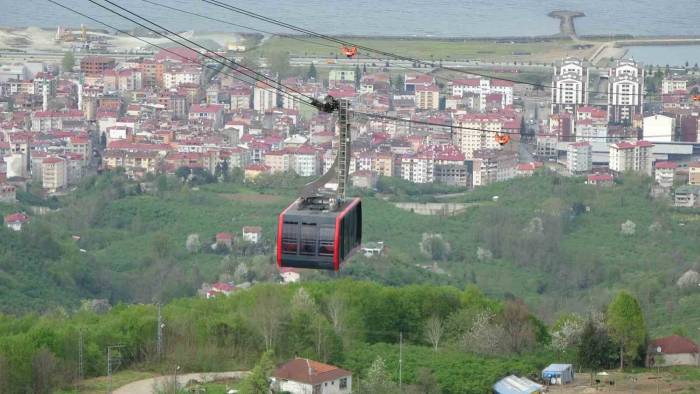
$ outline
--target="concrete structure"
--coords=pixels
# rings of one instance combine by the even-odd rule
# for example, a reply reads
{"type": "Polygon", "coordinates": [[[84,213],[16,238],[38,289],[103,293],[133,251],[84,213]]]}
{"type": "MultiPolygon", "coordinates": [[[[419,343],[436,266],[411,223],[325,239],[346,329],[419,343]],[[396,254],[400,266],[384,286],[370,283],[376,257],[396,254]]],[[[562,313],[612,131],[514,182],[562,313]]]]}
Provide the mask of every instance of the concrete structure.
{"type": "Polygon", "coordinates": [[[356,76],[355,71],[353,70],[331,69],[329,72],[329,76],[328,78],[330,86],[334,86],[340,84],[355,84],[356,76]]]}
{"type": "Polygon", "coordinates": [[[626,171],[635,171],[652,177],[653,163],[654,159],[652,149],[654,145],[647,141],[643,141],[631,142],[623,141],[609,146],[609,169],[617,173],[622,173],[626,171]]]}
{"type": "Polygon", "coordinates": [[[685,365],[692,366],[700,366],[700,349],[691,339],[676,335],[655,339],[650,342],[648,346],[646,363],[647,367],[661,367],[685,365]]]}
{"type": "Polygon", "coordinates": [[[455,80],[451,82],[452,96],[465,98],[472,94],[478,96],[478,105],[476,109],[481,111],[485,111],[487,107],[487,97],[494,94],[500,94],[501,98],[501,107],[505,107],[513,104],[513,92],[514,86],[513,82],[487,78],[469,78],[455,80]]]}
{"type": "Polygon", "coordinates": [[[669,142],[673,141],[676,127],[676,118],[669,116],[658,114],[657,114],[643,118],[643,139],[652,142],[669,142]]]}
{"type": "Polygon", "coordinates": [[[689,174],[688,183],[689,185],[700,186],[700,162],[694,162],[688,164],[688,176],[689,174]]]}
{"type": "Polygon", "coordinates": [[[515,177],[518,158],[518,153],[513,151],[503,151],[488,149],[474,151],[472,182],[472,186],[475,187],[487,185],[496,182],[507,180],[515,177]]]}
{"type": "Polygon", "coordinates": [[[688,185],[684,185],[679,187],[674,190],[674,207],[685,207],[690,208],[695,207],[698,201],[698,196],[700,193],[700,187],[696,186],[688,185]]]}
{"type": "Polygon", "coordinates": [[[105,70],[110,70],[115,68],[116,64],[115,59],[109,57],[101,56],[88,56],[82,58],[80,62],[80,68],[83,73],[87,76],[95,77],[102,76],[105,70]]]}
{"type": "Polygon", "coordinates": [[[242,232],[243,240],[252,243],[256,244],[260,242],[262,238],[262,228],[258,226],[247,226],[242,228],[242,232]]]}
{"type": "Polygon", "coordinates": [[[592,168],[592,148],[590,143],[586,142],[579,142],[575,143],[568,144],[567,155],[567,169],[572,174],[577,174],[589,172],[592,168]]]}
{"type": "Polygon", "coordinates": [[[253,90],[253,109],[259,112],[265,112],[273,109],[277,107],[278,94],[277,90],[276,90],[264,83],[258,82],[255,86],[253,90]]]}
{"type": "Polygon", "coordinates": [[[47,157],[42,162],[42,187],[50,192],[55,192],[66,187],[68,183],[68,171],[66,160],[60,157],[47,157]]]}
{"type": "Polygon", "coordinates": [[[454,134],[455,144],[464,155],[466,160],[471,160],[474,156],[475,151],[483,149],[502,149],[500,145],[494,138],[495,133],[500,133],[503,129],[504,123],[501,118],[492,114],[467,114],[457,118],[456,123],[460,128],[454,129],[454,134]]]}
{"type": "Polygon", "coordinates": [[[642,65],[630,59],[621,59],[616,62],[615,66],[609,69],[607,95],[608,93],[608,104],[607,108],[609,121],[613,123],[631,124],[632,120],[635,115],[642,114],[643,107],[644,79],[645,72],[642,65]]]}
{"type": "Polygon", "coordinates": [[[296,358],[277,368],[272,377],[273,387],[282,392],[287,392],[293,394],[348,394],[352,392],[352,373],[334,366],[303,358],[296,358]]]}
{"type": "Polygon", "coordinates": [[[687,88],[688,78],[682,76],[678,76],[674,75],[674,76],[667,77],[662,80],[662,86],[661,93],[665,95],[667,94],[680,93],[687,93],[687,88]]]}
{"type": "Polygon", "coordinates": [[[541,375],[542,379],[548,382],[553,385],[562,385],[572,383],[575,375],[573,367],[571,364],[551,364],[543,370],[541,375]]]}
{"type": "Polygon", "coordinates": [[[0,182],[0,202],[7,203],[16,203],[16,188],[14,185],[2,182],[0,182]]]}
{"type": "Polygon", "coordinates": [[[588,90],[589,82],[588,67],[585,66],[582,60],[574,58],[567,58],[558,66],[554,68],[554,74],[553,79],[554,89],[551,89],[552,109],[552,113],[558,113],[565,112],[576,113],[577,107],[588,104],[588,90]]]}
{"type": "Polygon", "coordinates": [[[655,168],[654,177],[657,184],[663,187],[668,188],[672,187],[674,182],[675,172],[678,166],[675,162],[667,161],[662,161],[664,162],[657,161],[654,166],[655,168]]]}
{"type": "Polygon", "coordinates": [[[415,101],[417,109],[430,110],[439,110],[439,90],[437,86],[433,85],[425,86],[420,85],[415,87],[415,101]]]}

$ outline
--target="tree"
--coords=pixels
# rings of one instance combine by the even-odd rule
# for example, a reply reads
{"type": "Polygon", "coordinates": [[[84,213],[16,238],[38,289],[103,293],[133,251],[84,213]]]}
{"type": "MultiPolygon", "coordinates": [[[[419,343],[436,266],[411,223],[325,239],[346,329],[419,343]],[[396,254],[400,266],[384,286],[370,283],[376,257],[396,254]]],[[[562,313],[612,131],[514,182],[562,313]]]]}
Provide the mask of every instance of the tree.
{"type": "Polygon", "coordinates": [[[268,67],[273,73],[277,74],[281,77],[285,76],[289,71],[290,67],[289,58],[289,53],[285,51],[278,51],[269,55],[267,59],[267,63],[268,67]]]}
{"type": "Polygon", "coordinates": [[[244,56],[240,63],[240,64],[245,67],[254,70],[256,70],[260,68],[260,64],[258,58],[254,58],[249,56],[244,56]]]}
{"type": "Polygon", "coordinates": [[[522,300],[508,300],[504,306],[503,315],[503,327],[505,331],[507,340],[510,344],[510,351],[518,353],[535,344],[535,333],[530,318],[530,314],[527,307],[522,300]]]}
{"type": "Polygon", "coordinates": [[[373,362],[367,372],[367,377],[360,391],[367,394],[387,394],[398,393],[398,387],[390,378],[386,369],[386,365],[384,359],[378,356],[373,362]]]}
{"type": "Polygon", "coordinates": [[[57,359],[51,351],[44,347],[43,347],[37,351],[37,352],[32,359],[32,392],[38,394],[51,393],[54,385],[56,384],[55,374],[57,366],[57,359]]]}
{"type": "Polygon", "coordinates": [[[433,347],[434,351],[438,350],[439,343],[443,334],[444,330],[443,321],[438,315],[434,315],[426,320],[424,331],[426,337],[433,347]]]}
{"type": "Polygon", "coordinates": [[[280,332],[282,323],[285,318],[285,313],[287,309],[283,304],[278,293],[274,287],[264,287],[258,296],[255,304],[250,312],[250,318],[253,324],[258,330],[264,338],[265,346],[266,351],[271,351],[280,332]]]}
{"type": "Polygon", "coordinates": [[[310,79],[316,80],[318,76],[317,70],[316,69],[314,63],[311,63],[307,72],[306,77],[307,80],[312,80],[310,79]]]}
{"type": "Polygon", "coordinates": [[[270,381],[269,377],[272,373],[274,369],[273,353],[270,351],[265,351],[258,362],[252,370],[250,375],[245,379],[241,387],[241,393],[246,394],[268,394],[270,391],[270,381]]]}
{"type": "Polygon", "coordinates": [[[611,336],[615,341],[619,348],[620,360],[620,369],[624,368],[624,362],[625,356],[635,358],[638,354],[639,347],[644,343],[646,336],[646,329],[643,315],[639,304],[636,298],[622,290],[608,306],[607,315],[607,322],[611,336]]]}
{"type": "Polygon", "coordinates": [[[73,53],[71,52],[65,52],[62,59],[62,67],[64,72],[72,72],[73,69],[75,65],[75,57],[73,53]]]}
{"type": "Polygon", "coordinates": [[[578,346],[578,350],[577,361],[579,366],[590,371],[592,384],[594,375],[600,370],[608,366],[611,352],[615,351],[611,340],[604,328],[598,327],[593,319],[589,317],[583,328],[578,346]]]}
{"type": "Polygon", "coordinates": [[[579,315],[573,313],[561,316],[553,326],[552,329],[552,347],[558,351],[563,352],[570,348],[577,347],[580,342],[585,322],[579,315]]]}
{"type": "Polygon", "coordinates": [[[201,244],[199,234],[189,234],[186,241],[186,248],[188,252],[192,253],[196,253],[200,250],[201,246],[201,244]]]}

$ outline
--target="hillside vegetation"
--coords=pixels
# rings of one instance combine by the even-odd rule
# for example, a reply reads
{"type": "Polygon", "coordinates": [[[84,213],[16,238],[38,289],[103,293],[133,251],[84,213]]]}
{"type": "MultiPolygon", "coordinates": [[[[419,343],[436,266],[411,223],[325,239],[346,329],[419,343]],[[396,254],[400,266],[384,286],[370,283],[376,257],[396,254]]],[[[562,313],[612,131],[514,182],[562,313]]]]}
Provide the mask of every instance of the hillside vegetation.
{"type": "MultiPolygon", "coordinates": [[[[451,201],[476,203],[463,214],[448,217],[422,216],[394,207],[392,200],[429,200],[425,190],[400,181],[384,182],[388,200],[364,193],[364,241],[383,241],[387,249],[384,257],[367,258],[357,255],[339,274],[394,285],[418,283],[449,284],[462,288],[473,283],[488,295],[500,299],[523,298],[541,319],[551,323],[563,312],[589,313],[601,309],[619,289],[627,289],[639,299],[653,336],[678,332],[698,338],[700,287],[678,287],[677,281],[687,270],[699,271],[700,227],[698,212],[674,209],[648,198],[649,180],[629,175],[611,188],[598,188],[584,184],[582,179],[542,174],[483,187],[451,201]]],[[[88,179],[79,189],[59,202],[60,210],[44,216],[32,215],[32,221],[21,233],[0,229],[0,306],[5,312],[20,313],[78,309],[83,299],[106,298],[112,305],[122,302],[154,302],[195,295],[202,282],[276,280],[271,248],[277,214],[292,200],[305,180],[289,176],[265,177],[255,184],[236,182],[206,184],[193,187],[174,179],[158,178],[139,186],[115,172],[88,179]],[[262,226],[264,243],[257,246],[236,243],[232,251],[210,249],[216,233],[224,231],[240,234],[242,226],[262,226]],[[192,233],[198,235],[199,243],[189,251],[185,244],[192,233]]],[[[332,280],[335,275],[323,273],[303,273],[307,279],[332,280]]],[[[18,206],[0,206],[3,213],[28,208],[26,199],[18,206]]]]}

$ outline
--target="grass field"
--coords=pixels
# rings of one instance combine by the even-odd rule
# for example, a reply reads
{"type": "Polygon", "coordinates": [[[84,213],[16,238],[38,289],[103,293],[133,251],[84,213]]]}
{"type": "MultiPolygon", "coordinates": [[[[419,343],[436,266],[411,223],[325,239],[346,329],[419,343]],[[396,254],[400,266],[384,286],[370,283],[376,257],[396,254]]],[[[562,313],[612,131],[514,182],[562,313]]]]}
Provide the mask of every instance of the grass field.
{"type": "MultiPolygon", "coordinates": [[[[534,42],[507,42],[491,40],[467,40],[459,41],[432,39],[390,38],[348,38],[348,40],[358,45],[415,58],[437,60],[473,60],[477,59],[489,61],[551,61],[567,55],[583,57],[592,54],[594,48],[582,49],[575,49],[573,41],[566,39],[554,39],[550,41],[534,42]]],[[[255,51],[262,56],[276,52],[288,52],[294,56],[325,57],[333,57],[340,54],[339,49],[318,45],[319,42],[328,45],[329,41],[307,38],[303,39],[312,42],[303,42],[287,37],[272,37],[267,40],[255,51]]],[[[367,54],[360,51],[359,58],[376,57],[382,57],[375,54],[367,54]]]]}

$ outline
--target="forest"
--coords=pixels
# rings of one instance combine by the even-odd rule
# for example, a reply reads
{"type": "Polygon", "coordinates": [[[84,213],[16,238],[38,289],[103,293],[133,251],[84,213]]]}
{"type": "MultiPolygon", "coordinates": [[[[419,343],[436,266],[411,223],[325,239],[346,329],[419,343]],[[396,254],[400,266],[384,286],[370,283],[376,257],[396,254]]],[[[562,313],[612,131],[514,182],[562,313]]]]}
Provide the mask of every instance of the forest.
{"type": "Polygon", "coordinates": [[[30,314],[19,318],[6,315],[0,317],[0,385],[5,393],[47,393],[57,388],[72,388],[80,374],[78,368],[78,350],[82,342],[84,366],[83,377],[104,375],[106,370],[106,347],[120,345],[111,356],[120,359],[117,368],[167,372],[177,365],[184,371],[250,370],[262,354],[270,354],[274,364],[296,356],[310,358],[337,365],[352,371],[365,382],[364,392],[396,392],[400,338],[402,342],[402,378],[407,387],[422,392],[462,393],[484,393],[497,380],[508,374],[536,377],[542,367],[552,362],[579,362],[593,370],[616,365],[620,343],[630,365],[638,365],[646,333],[642,315],[636,300],[628,294],[621,292],[608,309],[589,316],[565,315],[551,329],[533,315],[521,300],[500,301],[487,297],[472,285],[463,290],[448,286],[418,285],[391,287],[364,281],[343,279],[333,282],[311,282],[293,285],[262,284],[216,299],[188,298],[178,299],[162,306],[163,338],[162,354],[157,351],[157,307],[152,304],[119,305],[101,313],[85,310],[71,315],[57,312],[42,315],[30,314]],[[580,349],[588,349],[596,341],[602,341],[603,350],[587,359],[580,349]],[[584,334],[586,324],[594,325],[593,334],[584,334]]]}

